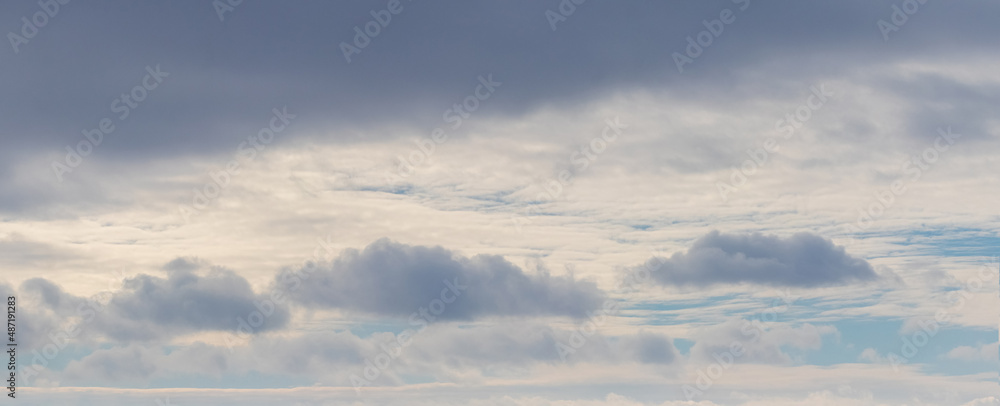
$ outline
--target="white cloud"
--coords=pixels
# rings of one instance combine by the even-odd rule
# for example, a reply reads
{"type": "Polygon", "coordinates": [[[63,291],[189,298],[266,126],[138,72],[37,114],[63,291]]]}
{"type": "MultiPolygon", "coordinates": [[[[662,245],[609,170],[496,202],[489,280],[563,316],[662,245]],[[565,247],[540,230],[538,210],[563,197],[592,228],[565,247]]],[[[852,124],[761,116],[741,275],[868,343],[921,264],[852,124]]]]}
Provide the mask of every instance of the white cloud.
{"type": "Polygon", "coordinates": [[[975,347],[969,346],[960,346],[953,349],[944,355],[946,358],[967,361],[975,361],[996,362],[998,359],[998,342],[993,342],[995,343],[980,345],[975,347]]]}

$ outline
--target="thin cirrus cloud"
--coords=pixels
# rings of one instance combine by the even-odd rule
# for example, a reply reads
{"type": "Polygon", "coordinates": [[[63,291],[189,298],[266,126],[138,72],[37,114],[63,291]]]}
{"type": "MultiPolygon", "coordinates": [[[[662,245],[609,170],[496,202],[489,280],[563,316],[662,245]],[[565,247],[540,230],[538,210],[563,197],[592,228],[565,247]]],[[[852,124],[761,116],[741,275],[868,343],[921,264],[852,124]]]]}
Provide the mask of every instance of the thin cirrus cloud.
{"type": "MultiPolygon", "coordinates": [[[[461,294],[456,298],[457,304],[448,306],[439,317],[443,319],[464,320],[492,316],[557,316],[584,317],[587,311],[599,308],[605,296],[593,282],[576,280],[571,276],[552,276],[544,272],[531,276],[500,256],[480,255],[469,258],[458,255],[442,247],[409,246],[383,238],[372,243],[361,251],[349,249],[328,264],[310,264],[298,272],[309,277],[299,288],[289,290],[292,300],[308,307],[336,308],[376,315],[405,317],[427,306],[453,285],[461,294]]],[[[275,283],[284,284],[280,276],[275,283]]],[[[454,293],[447,293],[449,300],[454,293]]]]}
{"type": "Polygon", "coordinates": [[[712,231],[695,241],[687,251],[675,253],[669,258],[652,258],[646,264],[652,271],[652,278],[661,284],[676,286],[706,286],[720,284],[749,284],[806,288],[872,281],[879,277],[867,261],[849,255],[843,247],[836,246],[829,240],[817,235],[805,232],[795,234],[787,238],[756,233],[748,234],[724,234],[717,231],[712,231]]]}

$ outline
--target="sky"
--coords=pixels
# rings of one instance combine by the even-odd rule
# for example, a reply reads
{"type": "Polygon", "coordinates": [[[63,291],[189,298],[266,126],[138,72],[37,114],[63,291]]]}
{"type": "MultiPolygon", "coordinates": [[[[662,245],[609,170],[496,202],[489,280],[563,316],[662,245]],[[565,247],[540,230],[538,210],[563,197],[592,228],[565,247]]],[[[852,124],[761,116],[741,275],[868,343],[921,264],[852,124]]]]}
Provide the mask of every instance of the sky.
{"type": "Polygon", "coordinates": [[[3,393],[22,405],[656,405],[661,406],[850,405],[999,405],[998,376],[1000,143],[997,2],[724,0],[675,2],[572,0],[438,2],[397,0],[339,2],[210,0],[161,2],[22,0],[0,2],[0,29],[8,40],[0,54],[0,296],[7,297],[16,379],[3,393]]]}

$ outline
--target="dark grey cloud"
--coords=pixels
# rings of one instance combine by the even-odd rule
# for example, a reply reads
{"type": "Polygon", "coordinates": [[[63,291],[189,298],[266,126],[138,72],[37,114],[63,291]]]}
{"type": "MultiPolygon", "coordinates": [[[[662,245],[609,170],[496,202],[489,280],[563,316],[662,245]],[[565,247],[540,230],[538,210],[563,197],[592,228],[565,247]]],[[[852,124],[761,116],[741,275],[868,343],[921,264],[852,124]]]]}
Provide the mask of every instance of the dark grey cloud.
{"type": "Polygon", "coordinates": [[[786,238],[755,233],[749,234],[725,234],[713,231],[696,240],[686,252],[675,253],[669,258],[652,258],[644,265],[652,270],[652,278],[661,284],[679,286],[705,286],[717,284],[752,284],[797,287],[815,287],[871,281],[878,277],[871,265],[865,260],[851,256],[843,248],[820,236],[806,232],[798,233],[786,238]]]}
{"type": "MultiPolygon", "coordinates": [[[[750,6],[680,75],[670,54],[684,50],[688,36],[696,36],[721,10],[741,7],[732,1],[680,2],[585,2],[553,31],[544,12],[558,9],[561,0],[445,3],[403,1],[403,10],[348,64],[339,45],[354,40],[356,26],[364,26],[386,2],[264,2],[240,4],[220,21],[210,2],[131,3],[112,0],[68,3],[16,53],[8,42],[0,50],[0,82],[7,91],[0,98],[0,175],[0,188],[19,192],[0,196],[0,211],[23,212],[57,202],[109,204],[111,199],[97,187],[81,176],[71,176],[70,184],[52,188],[51,156],[83,140],[82,131],[95,129],[102,118],[114,118],[115,129],[82,165],[91,168],[104,161],[146,166],[151,160],[228,152],[267,123],[273,107],[287,106],[298,117],[277,140],[309,136],[325,142],[346,143],[399,136],[379,126],[402,124],[429,130],[442,124],[442,112],[469,94],[480,75],[492,73],[504,85],[476,115],[521,115],[542,106],[587,103],[612,92],[632,88],[662,88],[689,101],[737,109],[751,101],[794,92],[825,78],[852,76],[868,66],[932,55],[941,61],[993,55],[997,26],[990,17],[1000,12],[1000,4],[972,1],[943,7],[927,3],[886,43],[875,23],[890,16],[894,2],[845,1],[841,2],[750,1],[750,6]],[[170,75],[122,120],[111,110],[113,101],[141,82],[148,66],[158,66],[170,75]]],[[[945,122],[961,123],[972,132],[988,127],[989,112],[997,110],[998,90],[935,92],[931,97],[937,104],[962,106],[954,109],[914,108],[913,132],[918,137],[945,122]]],[[[40,11],[36,1],[0,3],[0,30],[19,33],[23,24],[20,18],[40,11]]],[[[699,166],[681,159],[688,154],[679,154],[677,166],[699,166]]],[[[885,92],[908,92],[886,85],[885,92]]]]}
{"type": "Polygon", "coordinates": [[[100,338],[104,337],[123,342],[168,339],[175,336],[198,331],[237,331],[241,320],[255,323],[251,332],[256,333],[286,326],[290,316],[287,307],[271,300],[269,295],[255,293],[246,279],[227,269],[210,265],[193,258],[179,258],[164,266],[168,276],[164,278],[143,274],[125,279],[118,290],[100,292],[90,297],[80,297],[67,293],[58,285],[46,279],[34,278],[24,281],[20,287],[21,298],[29,299],[37,314],[27,318],[27,323],[43,325],[32,330],[46,329],[56,333],[57,320],[73,320],[72,337],[100,338]],[[250,317],[253,313],[268,312],[260,324],[250,317]]]}
{"type": "Polygon", "coordinates": [[[41,347],[48,343],[47,334],[59,326],[59,320],[50,313],[43,311],[29,295],[20,294],[27,293],[23,289],[19,290],[3,282],[0,282],[0,296],[5,304],[10,296],[15,297],[15,324],[16,332],[15,339],[20,349],[24,351],[41,347]]]}
{"type": "Polygon", "coordinates": [[[592,282],[575,280],[572,276],[551,276],[544,271],[535,275],[529,275],[500,256],[482,255],[466,258],[441,247],[410,246],[381,238],[360,251],[349,248],[328,264],[312,264],[298,271],[302,275],[310,275],[303,281],[291,281],[283,275],[276,279],[277,286],[286,286],[292,300],[310,307],[337,308],[384,316],[407,317],[423,308],[428,309],[432,301],[453,300],[437,318],[463,320],[492,316],[543,316],[547,315],[581,317],[601,305],[603,294],[592,282]]]}
{"type": "MultiPolygon", "coordinates": [[[[740,7],[729,1],[664,3],[644,2],[582,4],[553,32],[543,13],[557,8],[559,1],[523,1],[504,2],[472,1],[452,4],[403,1],[403,10],[348,64],[338,44],[353,41],[355,28],[371,20],[370,11],[386,6],[383,2],[321,2],[241,4],[221,23],[209,3],[191,2],[125,4],[116,0],[67,5],[16,54],[4,43],[3,84],[11,91],[0,100],[5,121],[4,139],[21,139],[20,144],[58,150],[110,113],[111,101],[140,82],[148,65],[158,65],[171,75],[120,126],[98,153],[123,159],[212,151],[227,147],[263,125],[272,107],[286,105],[303,115],[302,128],[334,124],[339,128],[362,128],[386,118],[438,126],[442,110],[467,94],[479,75],[492,72],[506,84],[485,114],[524,112],[544,103],[570,102],[614,88],[657,85],[704,90],[690,97],[716,97],[702,86],[717,81],[717,74],[792,55],[842,55],[844,59],[818,65],[803,57],[783,73],[795,73],[804,64],[819,75],[843,70],[845,65],[902,58],[919,53],[954,53],[988,49],[997,30],[989,18],[1000,6],[989,3],[970,3],[942,9],[927,5],[886,44],[874,23],[892,13],[891,2],[848,2],[814,3],[754,1],[682,75],[677,73],[670,53],[680,49],[723,9],[740,7]]],[[[0,27],[17,33],[22,24],[19,18],[37,12],[37,3],[7,3],[0,5],[0,27]]],[[[732,83],[722,83],[710,89],[732,88],[732,83]]],[[[359,137],[340,133],[344,142],[359,137]]]]}
{"type": "Polygon", "coordinates": [[[124,280],[121,290],[114,292],[102,310],[98,312],[93,324],[102,332],[115,340],[152,340],[190,332],[210,330],[221,331],[235,331],[239,326],[239,319],[248,320],[251,314],[263,312],[270,313],[254,331],[258,332],[283,327],[289,319],[288,309],[279,303],[274,303],[267,294],[256,294],[246,280],[232,271],[221,267],[210,267],[202,272],[195,272],[189,261],[181,260],[184,266],[178,266],[179,262],[174,260],[169,267],[167,279],[143,274],[124,280]]]}
{"type": "Polygon", "coordinates": [[[21,290],[28,293],[36,294],[47,307],[57,311],[62,308],[67,304],[67,296],[59,286],[43,278],[33,278],[23,282],[21,286],[21,290]]]}
{"type": "Polygon", "coordinates": [[[104,337],[121,342],[159,340],[199,331],[237,331],[243,319],[257,333],[282,328],[290,320],[289,310],[282,297],[275,300],[272,294],[279,287],[295,302],[311,308],[340,308],[381,316],[405,318],[418,311],[421,320],[466,320],[489,316],[559,316],[582,317],[602,303],[604,296],[594,283],[567,277],[553,277],[544,272],[531,276],[499,256],[460,257],[441,247],[409,246],[382,239],[360,251],[348,250],[330,264],[313,264],[302,270],[310,276],[297,288],[289,289],[287,273],[278,277],[273,290],[255,293],[247,280],[230,270],[208,264],[196,258],[178,258],[164,265],[165,278],[144,274],[125,279],[119,289],[103,292],[88,298],[73,296],[48,279],[34,278],[21,283],[20,292],[30,298],[41,313],[35,319],[47,321],[44,326],[30,330],[53,328],[52,320],[78,318],[81,337],[97,338],[104,337]],[[435,299],[445,306],[442,314],[434,315],[435,299]],[[255,314],[267,313],[261,325],[250,317],[255,314]],[[442,297],[454,302],[444,304],[442,297]]]}

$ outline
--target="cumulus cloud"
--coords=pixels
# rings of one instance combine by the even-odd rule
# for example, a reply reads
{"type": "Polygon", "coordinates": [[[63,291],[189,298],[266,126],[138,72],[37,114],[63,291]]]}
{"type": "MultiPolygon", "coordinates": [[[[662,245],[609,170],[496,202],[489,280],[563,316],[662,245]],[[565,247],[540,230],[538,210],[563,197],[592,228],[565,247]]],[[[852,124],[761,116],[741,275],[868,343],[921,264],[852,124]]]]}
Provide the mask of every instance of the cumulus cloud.
{"type": "MultiPolygon", "coordinates": [[[[602,303],[604,296],[594,283],[576,280],[571,276],[551,276],[544,271],[530,275],[501,257],[484,255],[466,258],[439,247],[407,246],[383,238],[360,251],[348,249],[330,264],[308,264],[298,275],[308,278],[296,290],[283,285],[293,302],[312,308],[339,308],[381,316],[406,317],[421,311],[421,321],[466,320],[486,316],[560,316],[581,317],[602,303]],[[442,305],[443,313],[435,314],[435,305],[442,305]]],[[[165,339],[189,333],[207,331],[236,331],[242,319],[249,322],[251,313],[268,313],[261,326],[253,326],[254,333],[283,328],[290,319],[288,307],[271,300],[270,292],[255,293],[248,281],[231,270],[191,258],[178,258],[163,266],[166,277],[141,274],[124,280],[119,289],[87,298],[74,296],[50,280],[36,277],[23,282],[19,290],[38,304],[39,320],[74,320],[86,326],[82,336],[102,336],[123,342],[165,339]]],[[[275,280],[279,287],[289,280],[283,274],[275,280]]]]}
{"type": "Polygon", "coordinates": [[[872,348],[866,348],[858,357],[858,361],[863,361],[871,363],[884,363],[888,362],[886,357],[880,354],[876,349],[872,348]]]}
{"type": "MultiPolygon", "coordinates": [[[[71,295],[54,283],[44,278],[31,278],[20,285],[21,297],[34,304],[35,311],[18,333],[38,330],[32,326],[38,325],[51,332],[70,331],[73,339],[78,333],[83,337],[103,336],[121,341],[164,339],[188,333],[202,331],[236,331],[240,318],[245,320],[262,308],[269,314],[255,332],[265,331],[283,327],[289,320],[289,309],[273,301],[267,304],[268,296],[254,292],[247,280],[230,270],[189,259],[176,259],[163,268],[168,272],[166,278],[142,274],[124,280],[120,289],[101,293],[88,298],[71,295]],[[74,328],[57,328],[60,322],[74,328]]],[[[0,293],[8,289],[0,285],[0,293]]]]}
{"type": "MultiPolygon", "coordinates": [[[[270,299],[264,294],[255,293],[246,279],[227,269],[219,267],[210,267],[202,274],[195,272],[198,267],[191,263],[181,263],[174,261],[167,267],[168,277],[162,278],[143,274],[125,280],[121,290],[114,292],[103,311],[98,312],[94,323],[102,332],[115,339],[122,340],[150,340],[189,332],[209,330],[224,331],[237,329],[239,318],[246,319],[265,305],[270,299]]],[[[255,331],[265,331],[284,326],[289,318],[288,310],[276,303],[273,311],[255,331]]]]}
{"type": "Polygon", "coordinates": [[[27,293],[36,295],[47,307],[56,311],[62,308],[67,304],[66,295],[60,287],[52,282],[42,278],[32,278],[21,283],[21,290],[27,293]]]}
{"type": "Polygon", "coordinates": [[[276,280],[277,285],[288,285],[291,299],[308,307],[336,308],[378,315],[406,317],[440,299],[453,300],[436,319],[468,320],[486,316],[560,316],[581,317],[602,304],[603,294],[592,282],[575,280],[572,276],[552,276],[544,271],[531,276],[500,256],[482,255],[466,258],[441,247],[410,246],[381,238],[360,251],[347,249],[337,258],[328,264],[310,264],[297,272],[307,280],[290,280],[285,273],[276,280]]]}
{"type": "Polygon", "coordinates": [[[967,361],[989,361],[996,362],[998,359],[998,342],[993,342],[995,343],[982,345],[976,347],[970,346],[959,346],[949,351],[945,356],[946,358],[967,361]]]}
{"type": "Polygon", "coordinates": [[[665,285],[686,286],[705,286],[717,284],[737,284],[744,283],[773,286],[810,287],[837,285],[875,280],[877,276],[873,268],[866,260],[850,256],[843,247],[836,246],[828,239],[806,232],[798,233],[788,238],[783,238],[756,233],[750,234],[724,234],[717,231],[712,231],[694,242],[689,251],[675,253],[669,258],[653,258],[645,265],[650,269],[655,280],[665,285]]]}
{"type": "Polygon", "coordinates": [[[60,324],[60,318],[46,309],[45,303],[48,299],[41,297],[26,289],[24,283],[18,290],[4,283],[0,283],[0,295],[6,304],[8,297],[15,296],[15,316],[16,338],[19,349],[23,351],[42,347],[49,342],[49,333],[56,330],[60,324]]]}

